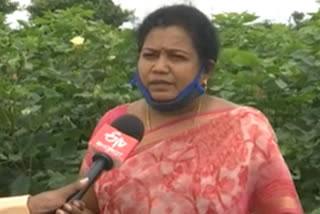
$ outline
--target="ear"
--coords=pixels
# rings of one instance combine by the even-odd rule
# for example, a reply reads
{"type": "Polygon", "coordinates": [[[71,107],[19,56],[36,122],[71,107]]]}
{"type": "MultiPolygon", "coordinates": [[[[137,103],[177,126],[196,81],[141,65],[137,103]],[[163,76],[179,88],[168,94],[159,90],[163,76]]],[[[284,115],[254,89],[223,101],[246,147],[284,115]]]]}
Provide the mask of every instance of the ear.
{"type": "Polygon", "coordinates": [[[201,81],[208,81],[214,69],[216,64],[214,60],[209,60],[206,65],[205,72],[202,74],[201,81]]]}

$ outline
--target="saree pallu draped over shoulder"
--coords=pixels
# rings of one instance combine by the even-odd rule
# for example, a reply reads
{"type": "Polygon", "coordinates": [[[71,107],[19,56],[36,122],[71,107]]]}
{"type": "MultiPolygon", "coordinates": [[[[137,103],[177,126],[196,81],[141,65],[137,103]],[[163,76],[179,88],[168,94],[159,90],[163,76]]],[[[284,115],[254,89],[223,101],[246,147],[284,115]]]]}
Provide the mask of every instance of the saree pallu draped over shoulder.
{"type": "MultiPolygon", "coordinates": [[[[280,152],[275,135],[268,121],[260,111],[250,107],[234,107],[222,110],[217,110],[175,120],[148,131],[143,138],[143,144],[135,149],[132,155],[118,168],[105,173],[99,178],[94,187],[101,214],[253,214],[302,214],[303,212],[289,171],[280,152]]],[[[126,106],[124,105],[107,112],[98,125],[95,131],[104,123],[109,123],[118,116],[126,113],[126,106]]],[[[92,156],[87,152],[82,165],[82,169],[87,169],[92,156]]]]}

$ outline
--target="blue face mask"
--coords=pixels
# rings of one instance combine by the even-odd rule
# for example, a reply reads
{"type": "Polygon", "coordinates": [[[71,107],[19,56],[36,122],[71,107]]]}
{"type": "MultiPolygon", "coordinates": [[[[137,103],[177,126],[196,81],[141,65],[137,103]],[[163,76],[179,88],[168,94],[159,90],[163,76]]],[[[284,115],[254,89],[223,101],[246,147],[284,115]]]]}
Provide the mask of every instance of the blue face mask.
{"type": "Polygon", "coordinates": [[[198,73],[192,82],[187,86],[177,95],[175,99],[170,100],[166,101],[157,101],[153,99],[150,93],[146,87],[143,84],[140,78],[138,70],[136,73],[134,77],[131,81],[131,85],[134,86],[138,87],[143,96],[149,105],[156,110],[163,112],[168,112],[178,110],[184,107],[193,100],[201,95],[205,92],[204,88],[200,85],[199,81],[201,77],[202,76],[200,75],[204,73],[204,67],[198,73]]]}

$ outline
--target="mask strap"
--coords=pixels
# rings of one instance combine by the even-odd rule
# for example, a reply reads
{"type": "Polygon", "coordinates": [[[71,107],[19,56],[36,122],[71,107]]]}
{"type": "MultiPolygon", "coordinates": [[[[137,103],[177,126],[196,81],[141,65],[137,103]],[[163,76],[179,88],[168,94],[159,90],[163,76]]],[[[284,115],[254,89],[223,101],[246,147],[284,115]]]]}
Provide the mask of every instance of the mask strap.
{"type": "MultiPolygon", "coordinates": [[[[199,81],[201,76],[205,71],[205,62],[201,67],[200,71],[198,73],[190,84],[179,93],[177,97],[173,100],[161,102],[160,103],[164,105],[167,104],[172,104],[176,102],[178,102],[182,100],[187,96],[188,96],[190,92],[194,89],[201,95],[202,94],[206,91],[205,90],[201,85],[199,81]]],[[[157,101],[153,100],[151,95],[147,88],[144,86],[140,78],[138,70],[136,68],[135,75],[131,81],[130,82],[133,87],[136,86],[139,88],[146,100],[153,103],[157,103],[157,101]]]]}

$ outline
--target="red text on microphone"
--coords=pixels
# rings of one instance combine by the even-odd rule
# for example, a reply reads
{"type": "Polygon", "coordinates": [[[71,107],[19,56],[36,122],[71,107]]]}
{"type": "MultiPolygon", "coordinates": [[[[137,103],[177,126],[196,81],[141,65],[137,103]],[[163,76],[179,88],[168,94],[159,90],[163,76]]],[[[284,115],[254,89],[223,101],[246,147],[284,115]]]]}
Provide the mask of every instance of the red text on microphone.
{"type": "Polygon", "coordinates": [[[108,124],[105,124],[91,139],[89,143],[89,147],[94,150],[98,152],[102,152],[108,155],[112,158],[121,162],[123,162],[129,155],[133,149],[134,149],[138,142],[136,139],[129,136],[123,133],[119,132],[119,131],[108,124]]]}

